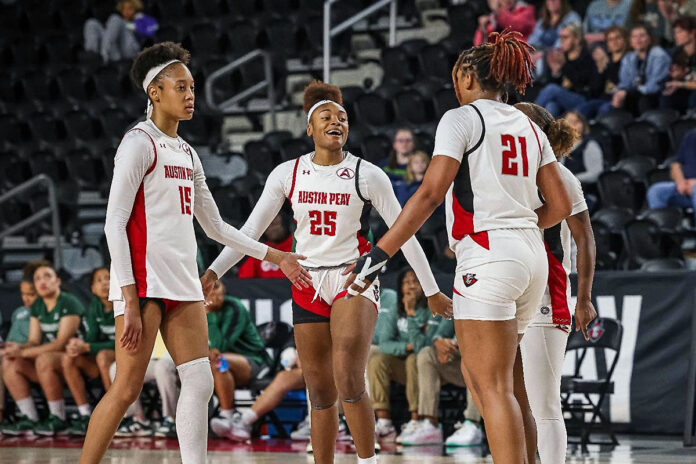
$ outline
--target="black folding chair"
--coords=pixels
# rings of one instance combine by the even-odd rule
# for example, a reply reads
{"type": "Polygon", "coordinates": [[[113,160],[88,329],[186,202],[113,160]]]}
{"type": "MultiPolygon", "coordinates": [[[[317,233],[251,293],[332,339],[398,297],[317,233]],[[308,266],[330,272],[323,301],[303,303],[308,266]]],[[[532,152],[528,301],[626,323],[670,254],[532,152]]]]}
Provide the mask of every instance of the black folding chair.
{"type": "Polygon", "coordinates": [[[614,319],[598,317],[588,327],[589,342],[585,340],[581,332],[577,332],[572,328],[567,347],[567,353],[573,352],[575,356],[575,368],[573,376],[563,376],[561,384],[561,392],[562,406],[565,416],[570,418],[566,420],[569,435],[579,432],[580,438],[579,443],[584,451],[588,444],[618,445],[618,441],[612,430],[610,419],[601,411],[607,396],[614,393],[614,384],[612,377],[619,358],[623,331],[620,321],[614,319]],[[589,350],[594,350],[595,356],[606,356],[607,351],[614,351],[612,362],[607,361],[608,368],[605,375],[599,372],[596,379],[586,379],[581,376],[581,369],[589,350]],[[603,432],[609,435],[611,441],[591,441],[590,436],[595,431],[603,432]],[[591,414],[591,419],[586,421],[586,414],[591,414]],[[592,399],[592,395],[596,395],[596,399],[592,399]]]}

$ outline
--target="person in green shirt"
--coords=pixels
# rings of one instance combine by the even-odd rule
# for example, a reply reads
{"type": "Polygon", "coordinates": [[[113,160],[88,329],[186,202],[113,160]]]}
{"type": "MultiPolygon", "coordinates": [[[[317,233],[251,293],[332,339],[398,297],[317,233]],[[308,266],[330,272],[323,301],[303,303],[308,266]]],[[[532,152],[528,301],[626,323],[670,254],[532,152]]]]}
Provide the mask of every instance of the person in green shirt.
{"type": "Polygon", "coordinates": [[[84,340],[79,337],[73,337],[67,344],[65,353],[62,354],[61,367],[57,374],[49,376],[49,381],[60,381],[62,377],[70,390],[77,405],[80,417],[74,422],[68,431],[70,435],[85,436],[91,413],[91,407],[88,401],[85,385],[85,376],[90,379],[100,377],[106,390],[111,384],[109,372],[110,367],[115,359],[115,327],[113,313],[113,302],[108,301],[110,277],[109,269],[103,267],[93,270],[90,279],[90,287],[93,295],[83,320],[84,340]]]}
{"type": "Polygon", "coordinates": [[[34,285],[39,296],[31,306],[30,315],[30,328],[28,340],[23,344],[15,343],[5,349],[3,359],[3,375],[4,381],[21,414],[20,420],[1,428],[4,435],[21,435],[32,431],[37,434],[50,436],[67,430],[63,389],[60,382],[48,382],[47,377],[61,366],[62,355],[69,340],[77,333],[84,308],[81,302],[74,296],[61,290],[61,281],[52,265],[42,261],[33,274],[34,285]],[[47,420],[39,424],[39,417],[30,390],[30,382],[40,382],[47,399],[50,414],[47,420]]]}
{"type": "Polygon", "coordinates": [[[367,375],[370,387],[370,396],[378,419],[375,428],[378,439],[400,441],[401,435],[406,436],[418,423],[418,389],[417,354],[423,348],[431,344],[438,325],[438,319],[433,318],[422,288],[413,270],[408,268],[399,275],[397,282],[397,290],[383,290],[381,308],[388,312],[379,314],[381,320],[376,329],[376,339],[379,351],[370,358],[367,369],[367,375]],[[390,406],[390,381],[395,381],[406,386],[406,393],[411,419],[403,428],[400,436],[396,438],[396,431],[391,421],[390,406]]]}
{"type": "MultiPolygon", "coordinates": [[[[18,307],[12,314],[11,319],[11,323],[7,338],[7,346],[11,347],[14,344],[21,344],[27,341],[29,334],[30,308],[37,296],[31,275],[27,275],[27,272],[25,268],[25,274],[20,284],[20,290],[23,306],[18,307]]],[[[3,419],[4,399],[5,388],[2,376],[0,372],[0,423],[3,419]]],[[[4,348],[0,350],[0,363],[2,360],[4,348]]]]}
{"type": "Polygon", "coordinates": [[[247,310],[240,300],[225,295],[225,288],[223,283],[218,280],[207,308],[207,316],[210,350],[209,354],[214,380],[215,392],[220,402],[220,414],[211,420],[210,425],[214,433],[219,436],[226,436],[232,427],[232,420],[236,411],[234,407],[234,391],[237,386],[247,386],[251,380],[258,378],[262,371],[270,368],[270,359],[264,348],[264,344],[247,310]]]}

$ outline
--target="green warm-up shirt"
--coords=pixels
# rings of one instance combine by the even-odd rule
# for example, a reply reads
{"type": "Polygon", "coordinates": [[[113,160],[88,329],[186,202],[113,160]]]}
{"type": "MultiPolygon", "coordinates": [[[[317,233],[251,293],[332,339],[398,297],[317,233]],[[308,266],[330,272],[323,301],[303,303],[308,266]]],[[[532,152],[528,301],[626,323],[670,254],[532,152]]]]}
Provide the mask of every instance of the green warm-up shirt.
{"type": "Polygon", "coordinates": [[[9,332],[7,338],[7,342],[26,343],[29,335],[30,319],[30,309],[25,306],[21,306],[14,311],[11,317],[11,323],[9,332]]]}
{"type": "Polygon", "coordinates": [[[247,309],[239,299],[225,295],[222,306],[218,311],[207,313],[207,319],[209,335],[209,346],[223,353],[237,353],[262,364],[271,365],[270,358],[265,349],[264,344],[255,326],[247,309]]]}
{"type": "Polygon", "coordinates": [[[82,317],[84,313],[84,306],[76,296],[62,290],[59,295],[55,306],[52,311],[48,311],[43,298],[38,297],[32,306],[30,311],[31,317],[36,317],[39,321],[42,333],[41,344],[55,341],[57,336],[60,321],[62,317],[74,315],[82,317]]]}
{"type": "Polygon", "coordinates": [[[82,321],[85,331],[84,341],[90,344],[90,353],[95,354],[103,350],[115,350],[115,326],[113,310],[107,312],[103,303],[98,297],[94,296],[90,302],[85,316],[82,321]]]}
{"type": "Polygon", "coordinates": [[[416,307],[416,315],[404,317],[399,315],[396,300],[396,291],[383,288],[381,298],[381,308],[375,332],[374,340],[382,353],[398,356],[405,356],[409,354],[405,346],[410,343],[413,348],[413,353],[417,353],[423,348],[432,344],[439,322],[440,317],[434,318],[427,306],[416,307]]]}

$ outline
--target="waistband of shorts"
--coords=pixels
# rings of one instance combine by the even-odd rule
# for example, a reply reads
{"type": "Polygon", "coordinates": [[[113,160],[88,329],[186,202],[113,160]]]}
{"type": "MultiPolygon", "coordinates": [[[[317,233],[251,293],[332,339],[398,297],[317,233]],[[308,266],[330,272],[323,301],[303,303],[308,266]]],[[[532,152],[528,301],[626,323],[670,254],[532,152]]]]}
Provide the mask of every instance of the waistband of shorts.
{"type": "Polygon", "coordinates": [[[339,265],[321,266],[313,267],[303,266],[306,270],[311,271],[317,271],[332,270],[344,268],[349,266],[357,262],[357,260],[353,260],[339,265]]]}

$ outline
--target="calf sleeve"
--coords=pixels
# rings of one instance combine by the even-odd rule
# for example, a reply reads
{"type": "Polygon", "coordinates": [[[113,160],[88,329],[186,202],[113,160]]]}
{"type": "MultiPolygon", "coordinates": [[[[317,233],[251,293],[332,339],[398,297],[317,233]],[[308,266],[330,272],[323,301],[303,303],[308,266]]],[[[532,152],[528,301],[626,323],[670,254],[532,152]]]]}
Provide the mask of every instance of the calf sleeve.
{"type": "Polygon", "coordinates": [[[182,464],[205,464],[206,458],[208,435],[208,403],[212,395],[214,386],[209,359],[205,357],[196,359],[177,366],[181,385],[176,414],[176,426],[182,460],[182,464]]]}

